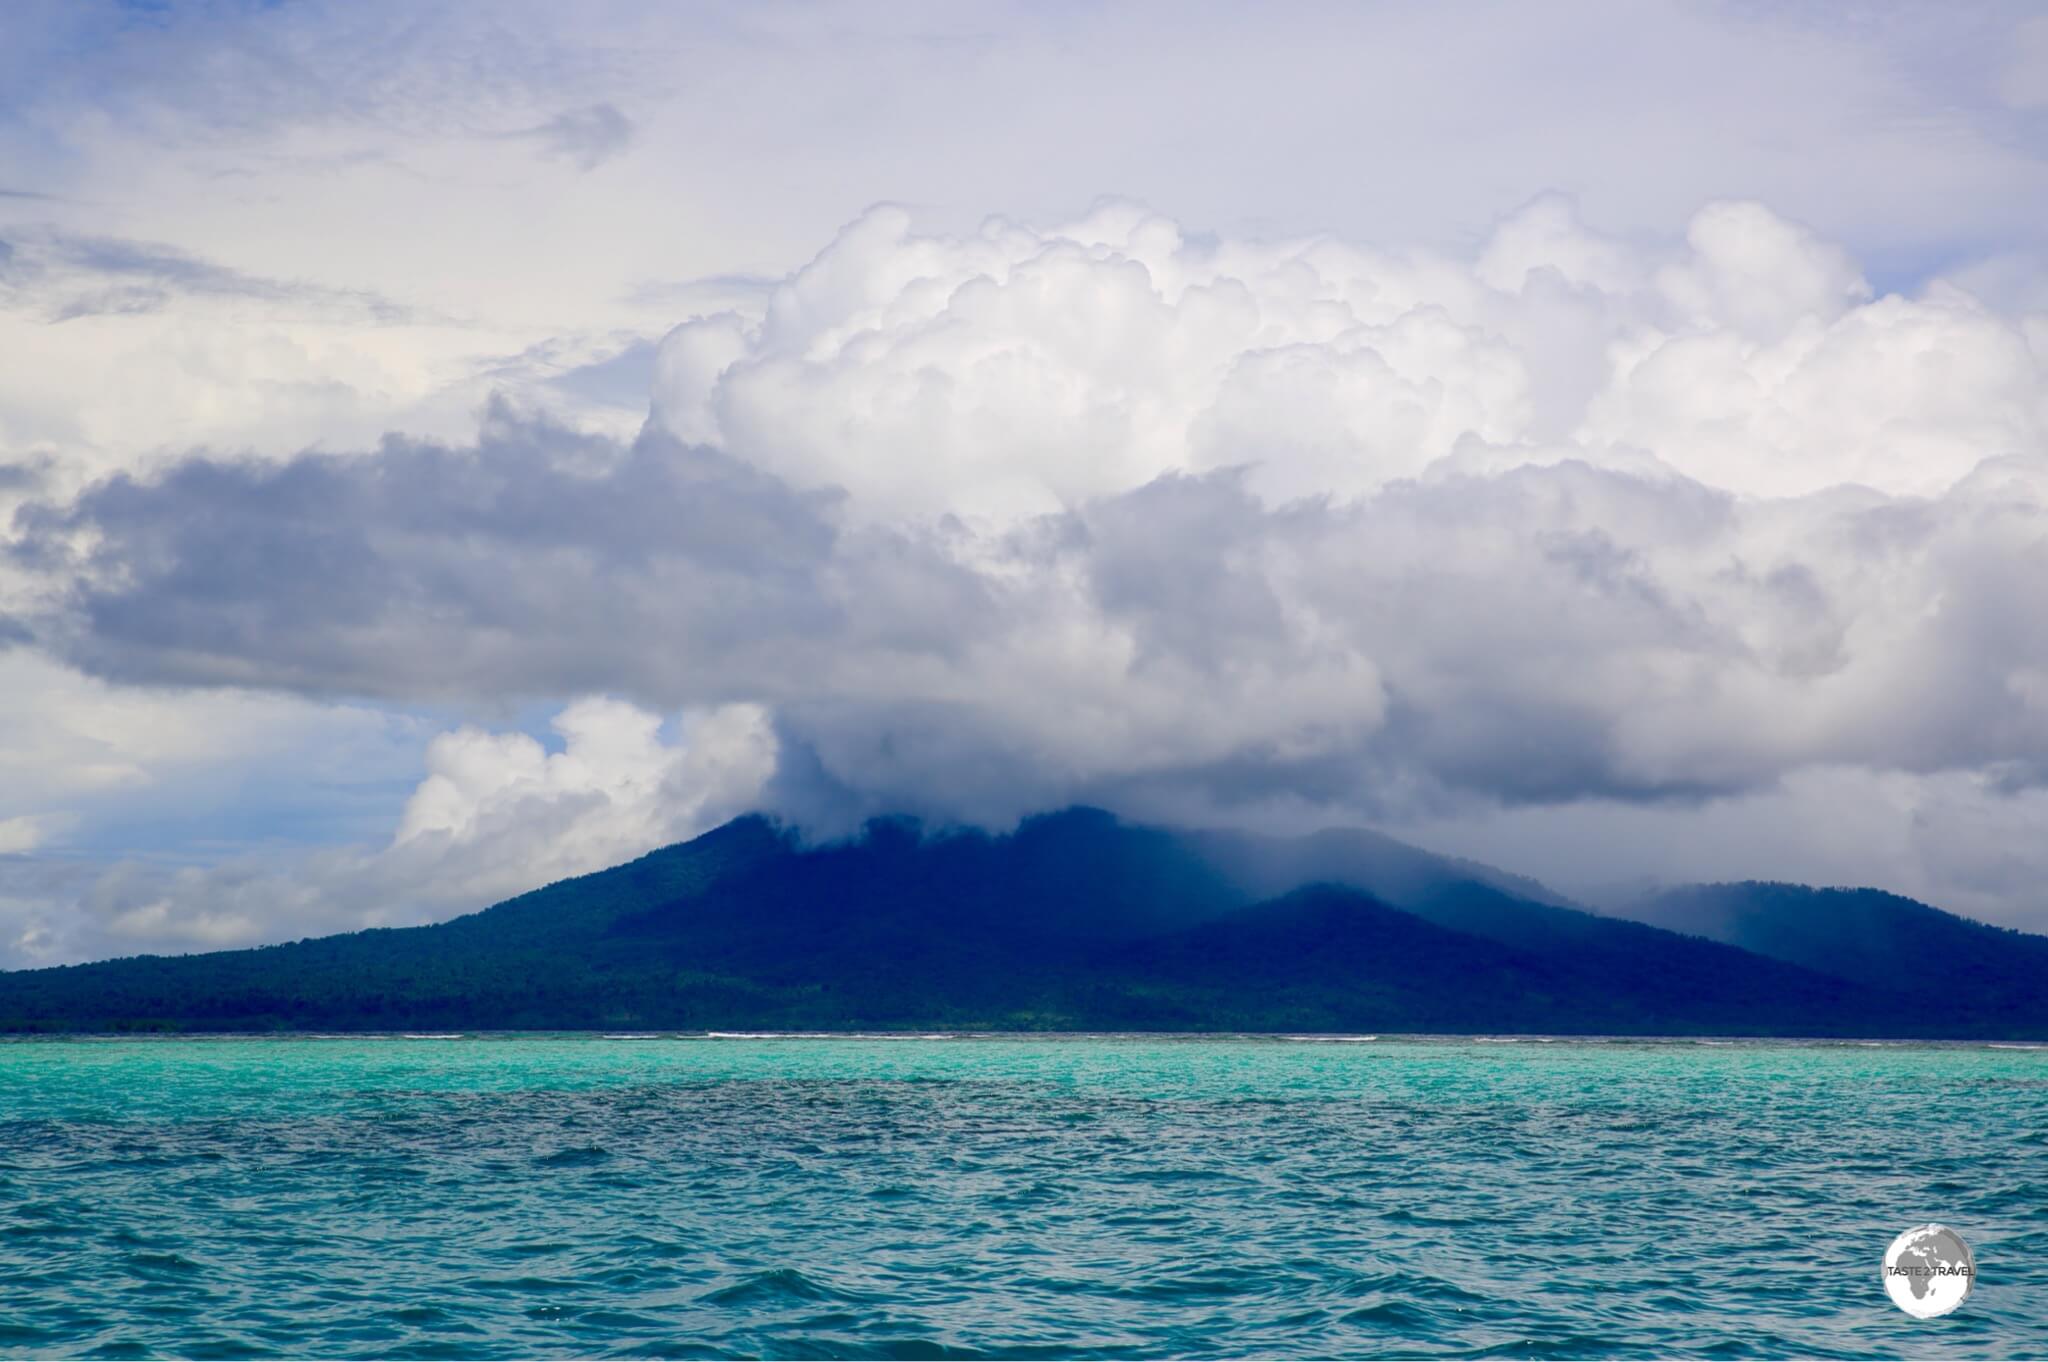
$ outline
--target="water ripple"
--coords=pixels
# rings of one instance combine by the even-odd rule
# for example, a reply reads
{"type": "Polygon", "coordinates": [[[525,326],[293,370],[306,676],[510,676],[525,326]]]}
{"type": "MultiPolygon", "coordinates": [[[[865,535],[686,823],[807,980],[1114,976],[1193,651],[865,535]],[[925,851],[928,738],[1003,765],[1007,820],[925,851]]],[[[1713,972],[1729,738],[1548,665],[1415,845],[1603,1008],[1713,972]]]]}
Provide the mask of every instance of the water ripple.
{"type": "Polygon", "coordinates": [[[1145,1357],[1183,1356],[1716,1357],[2048,1355],[2048,1052],[1970,1047],[1415,1042],[1411,1041],[705,1039],[619,1037],[43,1042],[0,1046],[0,1352],[94,1356],[1145,1357]],[[1876,1262],[1892,1234],[1935,1215],[1971,1240],[1983,1277],[1969,1305],[1949,1319],[1917,1324],[1884,1302],[1876,1262]]]}

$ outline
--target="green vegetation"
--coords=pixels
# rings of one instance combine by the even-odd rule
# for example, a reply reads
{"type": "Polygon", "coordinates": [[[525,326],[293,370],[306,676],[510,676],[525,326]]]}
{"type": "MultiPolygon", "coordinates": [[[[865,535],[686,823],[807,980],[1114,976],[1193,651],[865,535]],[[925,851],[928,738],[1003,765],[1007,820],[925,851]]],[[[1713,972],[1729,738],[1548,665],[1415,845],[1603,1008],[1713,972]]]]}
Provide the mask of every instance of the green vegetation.
{"type": "Polygon", "coordinates": [[[559,883],[453,922],[187,957],[149,957],[0,975],[0,1030],[878,1029],[1516,1031],[1566,1034],[2041,1035],[2048,968],[2019,953],[2028,975],[1973,1011],[1924,1006],[1909,976],[1849,975],[1805,960],[1576,911],[1534,885],[1358,832],[1288,841],[1128,827],[1092,810],[1036,818],[1008,837],[962,832],[926,838],[905,822],[880,821],[856,842],[805,851],[765,820],[750,817],[615,869],[559,883]]]}

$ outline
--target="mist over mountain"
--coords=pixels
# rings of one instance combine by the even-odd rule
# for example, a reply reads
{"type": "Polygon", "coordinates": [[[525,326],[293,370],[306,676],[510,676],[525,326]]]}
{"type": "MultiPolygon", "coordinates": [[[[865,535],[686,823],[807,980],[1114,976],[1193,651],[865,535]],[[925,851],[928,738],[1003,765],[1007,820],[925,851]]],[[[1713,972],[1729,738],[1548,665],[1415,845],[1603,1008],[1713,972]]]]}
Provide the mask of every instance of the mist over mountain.
{"type": "Polygon", "coordinates": [[[1825,933],[1795,892],[1706,913],[1711,891],[1661,899],[1659,924],[1592,915],[1534,882],[1355,829],[1290,838],[1132,826],[1096,809],[1072,809],[1029,819],[1007,836],[878,819],[849,841],[811,848],[761,816],[742,817],[700,837],[437,926],[365,931],[264,948],[179,957],[144,957],[0,975],[0,1027],[10,1030],[132,1030],[662,1028],[1401,1031],[1858,1036],[2042,1035],[2048,940],[1981,927],[1889,896],[1870,930],[1891,932],[1858,954],[1811,943],[1864,931],[1863,920],[1831,908],[1825,933]],[[1947,965],[1929,973],[1885,966],[1900,931],[1947,965]]]}
{"type": "Polygon", "coordinates": [[[1815,888],[1785,883],[1744,882],[1689,886],[1665,891],[1617,908],[1616,914],[1671,931],[1683,932],[1872,987],[1933,999],[1950,1014],[2024,1019],[2037,1026],[2048,1018],[2048,938],[1969,920],[1898,895],[1872,889],[1815,888]]]}

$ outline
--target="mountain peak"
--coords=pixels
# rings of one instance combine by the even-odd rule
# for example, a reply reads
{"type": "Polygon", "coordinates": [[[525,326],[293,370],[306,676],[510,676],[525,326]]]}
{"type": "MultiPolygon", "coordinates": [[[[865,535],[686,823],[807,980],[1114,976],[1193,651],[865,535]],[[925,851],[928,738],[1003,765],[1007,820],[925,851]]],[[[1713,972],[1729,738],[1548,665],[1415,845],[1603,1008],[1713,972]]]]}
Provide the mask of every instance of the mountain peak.
{"type": "Polygon", "coordinates": [[[774,820],[753,814],[611,869],[564,881],[439,926],[349,934],[257,950],[0,974],[0,1029],[531,1029],[574,1028],[1319,1029],[1769,1034],[2036,1034],[2048,1027],[2048,941],[2005,935],[1890,896],[1785,886],[1706,886],[1666,899],[1662,912],[1692,914],[1677,930],[1584,913],[1528,881],[1362,831],[1335,829],[1296,839],[1127,824],[1101,808],[1076,807],[1030,817],[1006,835],[959,828],[928,835],[917,819],[876,819],[851,840],[808,846],[774,820]],[[1973,982],[1975,1008],[1913,1007],[1918,977],[1973,982]],[[1918,976],[1892,969],[1904,942],[1917,952],[1918,976]],[[1862,953],[1826,945],[1828,926],[1863,943],[1862,953]],[[1927,970],[1927,955],[1951,961],[1950,976],[1927,970]]]}

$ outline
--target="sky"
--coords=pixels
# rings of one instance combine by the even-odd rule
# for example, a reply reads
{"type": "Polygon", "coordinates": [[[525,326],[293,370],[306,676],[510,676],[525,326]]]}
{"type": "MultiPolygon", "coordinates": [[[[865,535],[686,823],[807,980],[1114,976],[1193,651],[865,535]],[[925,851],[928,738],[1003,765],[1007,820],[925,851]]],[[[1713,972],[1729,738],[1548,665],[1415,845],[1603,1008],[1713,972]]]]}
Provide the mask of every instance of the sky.
{"type": "Polygon", "coordinates": [[[232,946],[445,918],[765,809],[821,839],[885,812],[1002,829],[1029,812],[1085,801],[1140,820],[1286,831],[1362,823],[1603,901],[1660,883],[1755,878],[1882,886],[1985,920],[2048,932],[2048,12],[2023,4],[656,4],[14,0],[0,9],[0,968],[232,946]]]}

